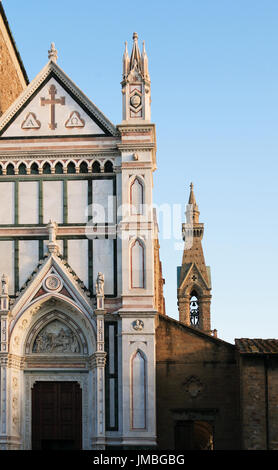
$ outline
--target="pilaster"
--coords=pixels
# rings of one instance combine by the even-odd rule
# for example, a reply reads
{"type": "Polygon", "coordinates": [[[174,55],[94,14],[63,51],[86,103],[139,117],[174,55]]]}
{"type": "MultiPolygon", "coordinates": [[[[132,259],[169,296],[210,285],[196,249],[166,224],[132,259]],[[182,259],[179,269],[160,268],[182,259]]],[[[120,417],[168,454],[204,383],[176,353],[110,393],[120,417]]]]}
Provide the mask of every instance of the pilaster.
{"type": "Polygon", "coordinates": [[[107,312],[103,309],[96,309],[95,312],[97,327],[97,349],[92,358],[92,365],[94,381],[95,399],[95,421],[93,443],[93,448],[101,450],[105,448],[106,437],[105,422],[105,375],[106,353],[104,350],[105,346],[104,325],[104,317],[107,312]]]}

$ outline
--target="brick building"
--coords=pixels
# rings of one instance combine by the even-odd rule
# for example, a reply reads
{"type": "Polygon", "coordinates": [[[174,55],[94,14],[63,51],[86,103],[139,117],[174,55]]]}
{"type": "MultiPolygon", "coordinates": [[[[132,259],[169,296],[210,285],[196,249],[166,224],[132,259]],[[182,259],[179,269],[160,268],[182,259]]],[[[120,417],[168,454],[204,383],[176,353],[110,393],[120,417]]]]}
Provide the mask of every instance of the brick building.
{"type": "Polygon", "coordinates": [[[278,449],[278,363],[278,340],[237,339],[233,345],[218,338],[210,323],[211,279],[202,248],[204,225],[199,222],[199,211],[192,184],[183,227],[184,251],[178,273],[178,298],[179,321],[166,315],[163,291],[164,282],[159,252],[158,228],[155,211],[146,214],[146,208],[152,207],[152,174],[156,167],[156,147],[155,126],[151,122],[150,80],[145,45],[139,50],[137,33],[133,35],[132,53],[124,50],[122,88],[123,111],[121,123],[116,126],[86,97],[57,64],[57,52],[53,43],[48,53],[48,63],[30,84],[10,30],[3,7],[0,1],[0,271],[1,278],[0,309],[1,333],[0,360],[0,449],[127,449],[134,448],[231,450],[238,449],[278,449]],[[91,207],[102,208],[104,212],[94,215],[91,207]],[[122,203],[127,209],[125,213],[116,211],[122,203]]]}

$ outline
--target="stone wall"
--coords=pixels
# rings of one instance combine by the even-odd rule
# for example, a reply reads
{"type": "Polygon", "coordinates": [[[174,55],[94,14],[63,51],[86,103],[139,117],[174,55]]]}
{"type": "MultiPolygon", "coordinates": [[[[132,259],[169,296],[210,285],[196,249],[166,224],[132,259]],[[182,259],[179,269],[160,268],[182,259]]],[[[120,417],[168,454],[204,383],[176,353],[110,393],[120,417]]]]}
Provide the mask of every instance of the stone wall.
{"type": "Polygon", "coordinates": [[[157,423],[158,445],[160,449],[175,449],[175,426],[177,421],[190,420],[206,421],[210,423],[214,430],[214,450],[220,450],[239,449],[239,391],[238,368],[235,355],[235,349],[233,345],[207,335],[167,317],[159,316],[159,325],[156,332],[157,390],[157,423]]]}
{"type": "Polygon", "coordinates": [[[20,94],[26,86],[26,79],[23,74],[21,66],[18,61],[18,57],[11,40],[9,31],[7,30],[6,19],[5,17],[3,18],[4,13],[1,7],[0,16],[0,116],[4,113],[20,94]]]}
{"type": "Polygon", "coordinates": [[[242,447],[247,450],[278,450],[278,396],[277,392],[278,388],[278,358],[265,355],[253,355],[241,355],[240,359],[241,379],[241,407],[242,441],[242,447]]]}

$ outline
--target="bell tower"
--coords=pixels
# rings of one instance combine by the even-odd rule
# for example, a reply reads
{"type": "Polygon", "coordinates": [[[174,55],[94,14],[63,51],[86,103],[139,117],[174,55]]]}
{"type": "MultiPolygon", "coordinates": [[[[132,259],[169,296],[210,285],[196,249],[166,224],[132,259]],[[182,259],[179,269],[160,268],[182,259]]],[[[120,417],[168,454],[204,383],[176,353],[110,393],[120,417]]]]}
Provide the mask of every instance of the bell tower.
{"type": "Polygon", "coordinates": [[[211,334],[210,308],[211,296],[210,292],[211,290],[210,267],[206,266],[202,246],[202,241],[204,230],[204,224],[199,222],[199,209],[196,201],[192,182],[190,188],[190,195],[186,210],[186,223],[182,224],[182,231],[184,243],[184,248],[182,266],[178,268],[178,298],[179,320],[187,325],[201,330],[206,333],[211,334]]]}
{"type": "Polygon", "coordinates": [[[133,33],[133,46],[130,58],[129,56],[127,47],[127,43],[125,43],[125,49],[123,57],[123,79],[121,83],[122,87],[123,101],[123,122],[127,122],[140,123],[140,121],[146,122],[150,122],[151,115],[150,79],[148,69],[148,60],[145,48],[145,43],[143,42],[142,52],[140,52],[138,44],[138,33],[133,33]]]}

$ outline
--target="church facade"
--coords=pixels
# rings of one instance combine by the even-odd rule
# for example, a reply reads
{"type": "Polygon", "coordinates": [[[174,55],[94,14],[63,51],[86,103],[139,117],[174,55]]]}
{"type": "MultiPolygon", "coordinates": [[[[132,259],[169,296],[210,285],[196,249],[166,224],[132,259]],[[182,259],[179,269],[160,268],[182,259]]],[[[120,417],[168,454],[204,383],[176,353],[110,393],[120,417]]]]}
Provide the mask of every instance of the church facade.
{"type": "Polygon", "coordinates": [[[151,88],[145,44],[140,50],[135,32],[130,56],[126,45],[123,58],[122,97],[122,122],[116,126],[90,101],[58,65],[55,45],[51,44],[46,65],[30,83],[18,52],[1,4],[0,47],[12,80],[0,82],[0,267],[1,283],[0,306],[1,333],[0,352],[0,450],[71,449],[248,449],[278,448],[277,428],[278,340],[239,340],[233,345],[219,339],[216,330],[211,330],[210,312],[211,290],[210,270],[205,264],[201,241],[204,232],[192,184],[182,231],[185,245],[182,264],[178,271],[178,291],[179,322],[165,315],[162,269],[159,255],[158,226],[152,206],[153,173],[156,168],[156,141],[155,126],[151,121],[151,88]]]}

